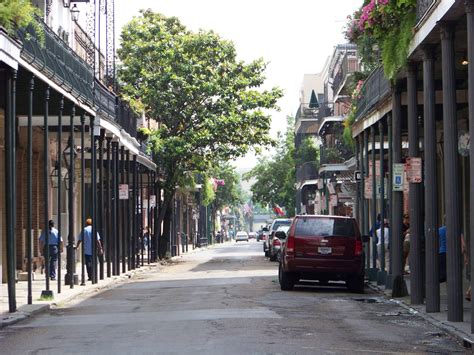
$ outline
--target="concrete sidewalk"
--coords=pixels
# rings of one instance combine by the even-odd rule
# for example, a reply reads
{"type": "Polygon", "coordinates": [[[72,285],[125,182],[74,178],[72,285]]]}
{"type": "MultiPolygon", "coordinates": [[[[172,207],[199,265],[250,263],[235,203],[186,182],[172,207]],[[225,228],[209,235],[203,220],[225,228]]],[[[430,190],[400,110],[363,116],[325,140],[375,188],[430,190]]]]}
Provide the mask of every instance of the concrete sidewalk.
{"type": "MultiPolygon", "coordinates": [[[[445,282],[440,285],[440,312],[434,313],[427,313],[426,310],[425,305],[411,305],[409,296],[401,298],[391,299],[391,301],[397,303],[412,313],[420,316],[430,323],[452,335],[457,338],[459,342],[467,348],[473,349],[474,339],[474,334],[471,333],[471,302],[464,300],[464,313],[464,322],[449,322],[447,319],[447,286],[445,282]]],[[[384,286],[377,285],[376,282],[369,282],[368,285],[371,289],[384,293],[387,297],[391,297],[391,290],[386,290],[384,286]]],[[[405,274],[405,279],[408,291],[410,291],[410,276],[405,274]]],[[[465,291],[468,287],[467,282],[464,289],[465,291]]]]}

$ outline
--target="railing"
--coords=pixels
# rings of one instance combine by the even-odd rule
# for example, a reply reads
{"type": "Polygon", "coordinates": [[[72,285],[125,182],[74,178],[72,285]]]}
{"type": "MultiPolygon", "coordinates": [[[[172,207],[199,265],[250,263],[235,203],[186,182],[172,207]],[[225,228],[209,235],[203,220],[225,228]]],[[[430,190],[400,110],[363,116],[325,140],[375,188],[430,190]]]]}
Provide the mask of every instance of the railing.
{"type": "Polygon", "coordinates": [[[32,27],[17,32],[18,36],[23,43],[23,46],[21,54],[22,58],[32,65],[49,78],[77,98],[79,98],[92,106],[93,102],[93,87],[94,77],[92,68],[81,58],[55,33],[38,17],[38,21],[44,33],[44,43],[42,43],[38,35],[32,27]]]}
{"type": "Polygon", "coordinates": [[[302,105],[301,103],[296,116],[296,120],[300,119],[311,119],[320,120],[325,117],[331,116],[333,111],[333,103],[323,103],[319,104],[319,107],[314,108],[310,108],[310,103],[303,103],[302,105]]]}
{"type": "Polygon", "coordinates": [[[362,86],[360,94],[360,98],[357,103],[356,117],[356,121],[359,120],[375,106],[379,102],[390,94],[391,90],[390,83],[384,76],[383,68],[380,67],[373,71],[362,86]]]}
{"type": "Polygon", "coordinates": [[[340,64],[339,69],[334,78],[332,88],[335,95],[339,94],[339,93],[347,78],[350,74],[359,70],[359,64],[356,56],[351,53],[345,52],[341,65],[340,64]]]}
{"type": "Polygon", "coordinates": [[[117,117],[116,122],[128,133],[133,137],[137,137],[137,117],[135,114],[127,104],[121,100],[119,100],[118,107],[117,117]]]}
{"type": "Polygon", "coordinates": [[[94,105],[98,111],[109,116],[108,118],[115,121],[115,117],[116,113],[115,111],[116,103],[116,98],[115,94],[110,91],[103,86],[97,79],[95,79],[94,94],[94,105]]]}
{"type": "Polygon", "coordinates": [[[416,22],[418,23],[428,11],[430,8],[437,0],[418,0],[416,6],[416,22]]]}
{"type": "Polygon", "coordinates": [[[297,182],[301,182],[307,180],[317,179],[319,177],[318,170],[318,162],[316,161],[308,161],[310,162],[306,162],[296,169],[296,180],[297,182]]]}

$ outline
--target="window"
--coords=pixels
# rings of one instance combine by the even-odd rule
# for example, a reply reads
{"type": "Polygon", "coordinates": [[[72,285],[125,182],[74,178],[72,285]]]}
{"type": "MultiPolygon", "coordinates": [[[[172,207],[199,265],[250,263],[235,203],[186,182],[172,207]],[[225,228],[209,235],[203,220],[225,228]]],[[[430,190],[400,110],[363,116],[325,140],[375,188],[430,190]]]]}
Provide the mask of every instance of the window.
{"type": "Polygon", "coordinates": [[[338,218],[334,219],[330,218],[299,218],[296,225],[295,234],[298,236],[334,236],[355,237],[355,232],[354,222],[352,219],[338,218]]]}

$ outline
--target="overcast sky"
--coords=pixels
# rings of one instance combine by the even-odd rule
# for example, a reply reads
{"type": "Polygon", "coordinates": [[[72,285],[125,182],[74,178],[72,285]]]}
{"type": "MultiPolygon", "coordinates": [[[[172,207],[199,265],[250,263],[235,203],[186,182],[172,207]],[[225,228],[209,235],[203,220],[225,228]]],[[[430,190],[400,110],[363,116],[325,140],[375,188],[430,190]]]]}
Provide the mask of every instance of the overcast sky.
{"type": "MultiPolygon", "coordinates": [[[[334,0],[330,1],[316,0],[235,0],[115,0],[117,33],[141,9],[150,8],[165,15],[178,17],[184,25],[193,30],[204,29],[213,30],[226,39],[234,41],[240,60],[249,61],[262,57],[268,62],[266,87],[278,86],[284,89],[285,95],[279,102],[282,111],[272,114],[272,135],[276,137],[276,132],[285,130],[286,115],[294,115],[298,107],[298,96],[304,74],[319,72],[336,44],[344,42],[342,31],[347,15],[352,14],[362,1],[350,0],[334,0]]],[[[256,159],[250,155],[236,163],[239,168],[250,168],[256,163],[256,159]]]]}

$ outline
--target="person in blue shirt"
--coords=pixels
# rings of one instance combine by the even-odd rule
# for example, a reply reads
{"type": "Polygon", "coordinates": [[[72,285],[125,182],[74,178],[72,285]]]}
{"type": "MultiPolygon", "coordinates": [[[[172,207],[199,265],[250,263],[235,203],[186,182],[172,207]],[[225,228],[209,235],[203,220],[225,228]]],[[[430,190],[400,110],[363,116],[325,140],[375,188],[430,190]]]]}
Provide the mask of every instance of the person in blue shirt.
{"type": "Polygon", "coordinates": [[[438,254],[439,272],[439,280],[441,283],[446,282],[447,275],[446,262],[446,226],[441,226],[438,231],[439,237],[439,250],[438,254]]]}
{"type": "MultiPolygon", "coordinates": [[[[92,246],[92,219],[86,219],[86,226],[80,234],[78,238],[77,248],[79,249],[82,242],[84,242],[84,248],[85,260],[88,277],[88,281],[92,280],[92,257],[93,253],[92,246]]],[[[97,256],[103,255],[103,251],[100,239],[99,232],[96,236],[97,250],[97,256]]]]}
{"type": "Polygon", "coordinates": [[[46,235],[45,231],[42,232],[39,239],[40,245],[40,249],[45,257],[46,255],[46,247],[48,247],[49,255],[49,260],[44,262],[49,262],[49,276],[52,280],[56,280],[56,272],[58,256],[58,253],[63,251],[63,240],[58,231],[54,226],[54,221],[49,219],[48,226],[48,245],[46,245],[46,235]]]}

